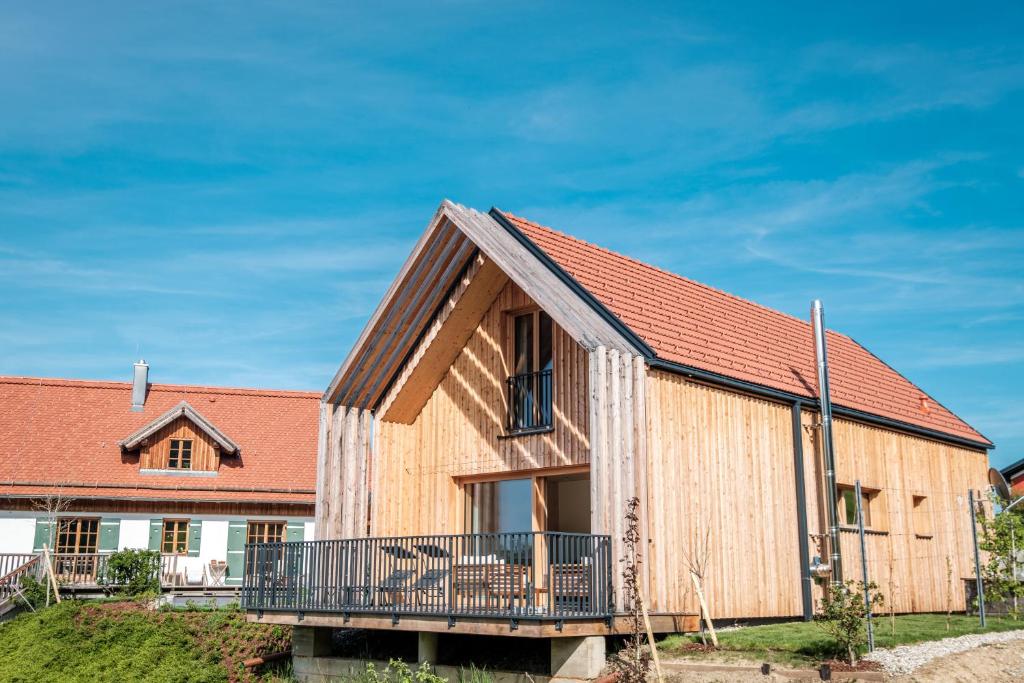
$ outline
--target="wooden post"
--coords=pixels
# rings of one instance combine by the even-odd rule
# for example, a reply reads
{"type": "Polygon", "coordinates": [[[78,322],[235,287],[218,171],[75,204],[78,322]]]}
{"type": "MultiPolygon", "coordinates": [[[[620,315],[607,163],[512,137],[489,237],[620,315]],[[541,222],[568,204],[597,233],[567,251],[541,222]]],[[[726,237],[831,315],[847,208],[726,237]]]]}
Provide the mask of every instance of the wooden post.
{"type": "Polygon", "coordinates": [[[649,645],[650,645],[652,656],[654,662],[657,679],[659,683],[663,683],[664,679],[660,663],[660,658],[658,654],[648,613],[642,594],[638,593],[637,598],[639,600],[649,645]]]}
{"type": "Polygon", "coordinates": [[[976,585],[979,614],[979,620],[981,628],[987,628],[984,590],[977,532],[977,526],[974,490],[970,489],[968,495],[970,511],[976,580],[976,585]]]}
{"type": "Polygon", "coordinates": [[[58,604],[62,601],[59,592],[59,588],[54,573],[47,544],[43,543],[43,554],[47,572],[54,592],[56,601],[58,604]]]}
{"type": "Polygon", "coordinates": [[[719,644],[702,588],[699,579],[695,573],[691,571],[690,575],[696,591],[702,613],[703,613],[705,621],[708,626],[713,645],[717,648],[719,644]]]}
{"type": "Polygon", "coordinates": [[[861,557],[862,579],[865,606],[866,612],[868,647],[868,652],[873,652],[875,647],[874,633],[872,619],[871,603],[868,585],[869,581],[866,551],[866,543],[860,479],[855,481],[855,487],[861,557]]]}

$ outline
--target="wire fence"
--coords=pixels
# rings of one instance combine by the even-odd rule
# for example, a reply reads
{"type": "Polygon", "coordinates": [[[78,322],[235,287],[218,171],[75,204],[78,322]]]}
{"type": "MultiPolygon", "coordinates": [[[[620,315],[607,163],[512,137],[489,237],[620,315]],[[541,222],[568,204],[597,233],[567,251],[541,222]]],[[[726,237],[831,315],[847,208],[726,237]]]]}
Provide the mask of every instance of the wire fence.
{"type": "MultiPolygon", "coordinates": [[[[863,582],[872,591],[882,593],[890,611],[957,611],[962,604],[970,614],[975,607],[982,627],[986,626],[987,608],[983,567],[988,558],[981,548],[984,544],[981,518],[992,521],[1001,511],[999,505],[987,495],[975,490],[960,491],[895,487],[869,488],[857,481],[849,495],[839,497],[840,537],[844,579],[863,582]],[[852,510],[842,510],[847,503],[852,510]]],[[[1024,572],[1024,552],[1013,548],[1007,560],[1010,581],[1020,581],[1024,572]]],[[[873,636],[870,591],[865,589],[865,606],[868,612],[869,649],[873,647],[873,636]]],[[[827,534],[817,534],[823,547],[827,543],[827,534]]],[[[1015,600],[1012,605],[999,605],[1000,609],[1017,609],[1015,600]]]]}

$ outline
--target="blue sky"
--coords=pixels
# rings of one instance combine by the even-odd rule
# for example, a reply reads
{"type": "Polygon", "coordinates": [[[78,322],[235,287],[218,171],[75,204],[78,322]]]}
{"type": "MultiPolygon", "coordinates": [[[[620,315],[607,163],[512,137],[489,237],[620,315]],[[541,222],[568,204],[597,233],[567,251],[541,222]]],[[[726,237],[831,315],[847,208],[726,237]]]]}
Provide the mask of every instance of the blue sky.
{"type": "Polygon", "coordinates": [[[1001,465],[1024,456],[1024,212],[1024,9],[1019,5],[733,3],[620,5],[457,2],[412,4],[298,3],[5,3],[0,4],[0,361],[0,373],[126,380],[138,352],[151,362],[154,381],[322,389],[442,197],[484,209],[496,205],[804,318],[815,295],[826,302],[829,324],[862,342],[999,444],[993,460],[1001,465]]]}

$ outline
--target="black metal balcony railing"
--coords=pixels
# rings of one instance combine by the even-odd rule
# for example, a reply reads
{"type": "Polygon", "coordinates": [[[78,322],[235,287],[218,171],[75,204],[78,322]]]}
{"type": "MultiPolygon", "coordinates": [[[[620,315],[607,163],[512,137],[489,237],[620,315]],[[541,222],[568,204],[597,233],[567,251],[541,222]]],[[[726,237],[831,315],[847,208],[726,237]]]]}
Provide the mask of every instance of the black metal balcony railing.
{"type": "Polygon", "coordinates": [[[555,619],[610,618],[613,612],[612,567],[609,536],[547,532],[415,536],[254,544],[247,545],[241,598],[244,609],[257,611],[296,612],[323,612],[388,615],[395,619],[403,615],[524,619],[555,619]]]}
{"type": "Polygon", "coordinates": [[[548,369],[543,371],[512,376],[507,379],[509,412],[509,432],[516,432],[545,429],[552,427],[552,371],[548,369]]]}

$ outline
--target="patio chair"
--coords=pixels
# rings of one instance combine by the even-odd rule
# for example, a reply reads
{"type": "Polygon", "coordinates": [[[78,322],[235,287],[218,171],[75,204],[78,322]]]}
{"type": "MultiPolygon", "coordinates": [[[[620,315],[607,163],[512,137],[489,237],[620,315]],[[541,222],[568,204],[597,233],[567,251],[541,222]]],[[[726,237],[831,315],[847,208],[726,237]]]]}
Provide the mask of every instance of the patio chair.
{"type": "Polygon", "coordinates": [[[518,564],[502,564],[492,565],[488,578],[487,587],[489,594],[494,600],[497,606],[510,609],[527,607],[526,567],[518,564]]]}
{"type": "Polygon", "coordinates": [[[419,575],[412,588],[415,593],[418,605],[441,606],[445,604],[449,578],[451,574],[451,554],[444,548],[435,544],[419,544],[414,547],[419,551],[422,565],[419,575]]]}
{"type": "Polygon", "coordinates": [[[409,582],[415,574],[415,571],[411,569],[398,569],[390,573],[380,584],[377,588],[377,592],[380,599],[380,605],[397,605],[405,602],[406,595],[411,589],[409,582]]]}
{"type": "Polygon", "coordinates": [[[386,556],[390,557],[391,572],[380,582],[376,590],[381,605],[395,605],[406,602],[406,598],[412,587],[409,582],[416,574],[416,569],[410,566],[417,558],[417,554],[408,548],[398,544],[384,545],[380,549],[386,556]],[[404,567],[397,566],[404,563],[404,567]]]}
{"type": "Polygon", "coordinates": [[[469,561],[456,564],[453,568],[453,588],[457,603],[457,607],[465,611],[482,611],[490,606],[490,596],[488,592],[488,580],[491,568],[494,564],[490,562],[469,561]]]}
{"type": "Polygon", "coordinates": [[[592,576],[593,565],[587,561],[576,564],[557,564],[551,565],[550,581],[550,588],[555,610],[562,612],[581,612],[589,610],[593,587],[592,576]]]}
{"type": "Polygon", "coordinates": [[[205,564],[197,558],[182,558],[183,562],[179,565],[180,569],[181,585],[186,586],[201,586],[207,583],[207,578],[205,564]]]}

